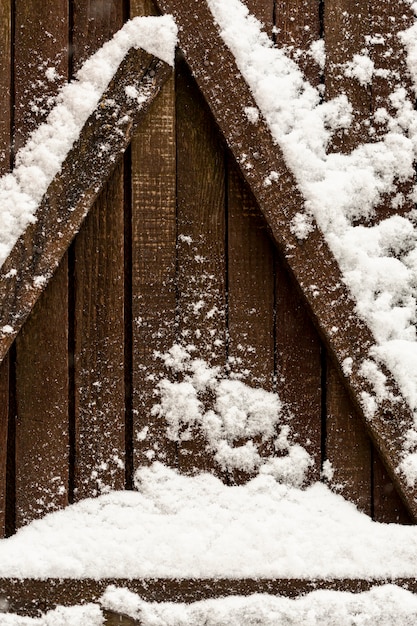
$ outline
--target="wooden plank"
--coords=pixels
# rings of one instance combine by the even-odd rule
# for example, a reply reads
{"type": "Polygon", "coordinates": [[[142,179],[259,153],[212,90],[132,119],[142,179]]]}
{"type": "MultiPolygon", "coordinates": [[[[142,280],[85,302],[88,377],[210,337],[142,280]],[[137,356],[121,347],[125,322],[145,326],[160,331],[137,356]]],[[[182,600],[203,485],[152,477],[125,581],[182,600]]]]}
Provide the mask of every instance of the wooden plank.
{"type": "Polygon", "coordinates": [[[372,469],[372,516],[374,520],[383,523],[412,524],[412,520],[393,483],[389,475],[376,450],[373,450],[372,469]]]}
{"type": "Polygon", "coordinates": [[[314,463],[308,474],[308,482],[319,480],[321,468],[322,425],[322,348],[320,340],[307,311],[304,303],[282,260],[277,257],[275,266],[276,294],[276,328],[275,332],[277,371],[277,391],[291,418],[291,430],[297,436],[297,440],[310,454],[314,463]]]}
{"type": "MultiPolygon", "coordinates": [[[[178,321],[179,341],[183,346],[192,345],[195,349],[193,357],[203,359],[211,366],[226,366],[226,260],[225,163],[224,149],[209,110],[184,63],[179,63],[177,71],[176,83],[177,145],[177,226],[178,230],[177,251],[178,321]]],[[[181,443],[179,450],[179,466],[183,471],[212,470],[212,457],[204,452],[205,443],[196,431],[190,441],[181,443]]]]}
{"type": "Polygon", "coordinates": [[[228,329],[229,335],[228,352],[230,371],[243,375],[243,380],[252,386],[273,390],[275,375],[274,314],[274,250],[266,228],[265,222],[248,187],[242,178],[233,159],[229,156],[228,163],[227,205],[228,209],[228,267],[227,271],[228,313],[228,329]]]}
{"type": "Polygon", "coordinates": [[[310,45],[321,37],[321,26],[320,4],[319,0],[276,0],[274,16],[275,20],[275,40],[278,47],[285,46],[289,54],[299,65],[308,80],[315,86],[321,82],[322,70],[312,57],[310,45]]]}
{"type": "MultiPolygon", "coordinates": [[[[74,292],[73,324],[75,329],[74,345],[75,445],[75,463],[74,486],[77,499],[93,496],[109,489],[122,489],[125,483],[125,434],[124,307],[124,177],[123,164],[119,163],[93,207],[75,240],[71,253],[72,276],[74,292]]],[[[123,3],[106,2],[98,3],[93,0],[74,0],[72,25],[73,67],[77,68],[123,25],[123,3]]]]}
{"type": "Polygon", "coordinates": [[[11,135],[11,120],[12,110],[11,105],[12,55],[11,41],[12,31],[12,7],[11,0],[3,0],[0,5],[0,109],[1,113],[0,120],[0,173],[2,174],[10,169],[11,135]]]}
{"type": "Polygon", "coordinates": [[[370,515],[372,511],[371,446],[371,442],[355,409],[344,387],[341,383],[339,373],[330,360],[327,362],[327,388],[326,457],[331,464],[333,475],[331,483],[345,498],[355,503],[360,510],[370,515]]]}
{"type": "Polygon", "coordinates": [[[68,380],[67,351],[68,340],[67,331],[67,310],[59,304],[67,302],[67,264],[63,263],[37,304],[18,337],[16,344],[16,405],[17,409],[16,428],[16,524],[18,528],[31,521],[66,505],[68,501],[68,380]]]}
{"type": "Polygon", "coordinates": [[[265,30],[271,38],[273,34],[275,4],[276,4],[274,0],[245,0],[245,3],[249,10],[257,19],[261,21],[263,25],[265,30]]]}
{"type": "MultiPolygon", "coordinates": [[[[414,423],[411,413],[404,400],[393,403],[389,400],[378,406],[371,420],[367,422],[361,398],[363,393],[375,394],[360,372],[362,362],[367,358],[374,339],[369,329],[357,317],[354,303],[344,286],[338,265],[319,231],[315,229],[306,240],[300,242],[290,230],[291,219],[302,209],[304,203],[292,176],[285,166],[280,151],[274,143],[266,126],[261,119],[255,129],[244,113],[244,109],[255,104],[249,89],[238,70],[232,55],[220,38],[207,7],[196,0],[158,0],[157,5],[165,12],[173,14],[178,24],[180,45],[186,50],[188,62],[238,163],[242,164],[242,173],[250,185],[270,227],[276,243],[284,256],[310,307],[314,320],[339,367],[347,356],[353,360],[352,370],[345,375],[346,386],[372,437],[387,465],[391,476],[413,515],[417,520],[417,490],[410,487],[396,471],[401,459],[404,432],[414,423]],[[265,187],[263,183],[272,170],[280,174],[277,184],[265,187]],[[256,162],[256,168],[246,166],[256,162]]],[[[397,398],[401,395],[391,375],[386,371],[388,390],[397,398]]]]}
{"type": "MultiPolygon", "coordinates": [[[[176,202],[175,80],[173,71],[144,122],[136,132],[131,144],[132,188],[131,212],[132,266],[131,278],[132,332],[132,397],[133,469],[157,460],[171,466],[177,465],[177,445],[167,439],[165,421],[152,414],[151,409],[157,400],[154,392],[158,381],[165,373],[160,360],[155,357],[156,352],[163,353],[175,343],[176,332],[176,202]]],[[[150,2],[136,1],[131,4],[131,17],[155,12],[150,2]]]]}
{"type": "MultiPolygon", "coordinates": [[[[18,527],[47,512],[62,507],[67,501],[68,472],[67,461],[68,433],[68,407],[67,334],[65,325],[67,318],[67,269],[65,256],[61,267],[34,311],[23,332],[16,341],[16,523],[18,527]]],[[[68,18],[67,0],[59,0],[54,6],[30,0],[14,4],[14,149],[21,147],[27,140],[30,134],[40,123],[44,122],[59,88],[67,78],[68,18]]]]}
{"type": "Polygon", "coordinates": [[[333,151],[349,152],[365,141],[370,139],[369,128],[369,116],[371,109],[371,92],[369,84],[362,84],[357,80],[348,76],[346,63],[352,61],[355,54],[360,54],[366,44],[365,37],[373,32],[369,12],[370,3],[353,0],[329,0],[324,3],[324,31],[326,47],[325,95],[328,100],[345,93],[353,108],[355,118],[349,129],[337,132],[332,142],[333,151]]]}
{"type": "Polygon", "coordinates": [[[41,580],[19,579],[0,579],[0,595],[9,601],[9,612],[27,615],[37,615],[39,610],[44,611],[52,609],[57,605],[71,606],[82,603],[97,602],[109,585],[126,588],[140,596],[142,600],[150,602],[182,602],[187,603],[229,596],[248,596],[255,593],[278,595],[290,598],[296,598],[318,589],[334,590],[358,593],[370,590],[372,587],[387,584],[395,584],[408,590],[413,593],[417,593],[417,582],[415,578],[391,579],[330,579],[326,580],[316,579],[253,579],[249,578],[235,579],[163,579],[103,579],[99,580],[85,579],[51,579],[41,580]]]}
{"type": "Polygon", "coordinates": [[[172,71],[165,63],[140,50],[131,50],[117,72],[94,112],[87,121],[78,140],[69,153],[59,173],[51,184],[37,211],[37,222],[30,225],[16,244],[1,268],[0,277],[0,336],[0,361],[4,357],[18,332],[57,266],[109,175],[117,164],[108,158],[108,153],[97,151],[96,146],[100,143],[107,143],[111,154],[122,155],[129,143],[135,128],[146,115],[149,106],[172,71]],[[140,108],[134,109],[125,91],[127,85],[135,87],[139,93],[146,92],[147,98],[140,108]],[[112,132],[115,122],[113,101],[119,116],[117,122],[120,133],[112,132]],[[45,276],[45,281],[34,280],[38,276],[45,276]],[[14,274],[14,268],[19,268],[18,272],[14,274]],[[77,170],[77,178],[72,174],[77,170]]]}

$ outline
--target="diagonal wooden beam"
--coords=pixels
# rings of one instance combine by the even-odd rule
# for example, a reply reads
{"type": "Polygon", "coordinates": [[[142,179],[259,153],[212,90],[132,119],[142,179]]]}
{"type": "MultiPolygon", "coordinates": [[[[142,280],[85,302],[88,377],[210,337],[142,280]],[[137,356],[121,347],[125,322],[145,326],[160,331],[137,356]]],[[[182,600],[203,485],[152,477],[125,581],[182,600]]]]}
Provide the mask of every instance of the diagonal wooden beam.
{"type": "Polygon", "coordinates": [[[379,450],[393,481],[400,493],[414,520],[417,521],[417,489],[407,484],[397,470],[403,454],[402,444],[406,432],[413,422],[412,414],[391,374],[385,370],[389,398],[382,403],[376,403],[376,410],[372,417],[367,412],[363,393],[376,399],[368,381],[360,373],[361,364],[369,358],[369,351],[375,342],[372,332],[356,314],[355,303],[345,287],[339,267],[324,238],[317,228],[301,243],[291,231],[290,224],[293,217],[303,209],[304,201],[293,176],[286,166],[281,152],[273,140],[266,123],[261,119],[257,125],[252,124],[245,113],[245,107],[257,107],[249,88],[238,69],[234,57],[221,38],[205,0],[156,0],[159,10],[174,15],[179,31],[179,44],[225,138],[257,200],[268,224],[276,244],[286,261],[307,302],[313,318],[345,382],[353,401],[364,420],[370,436],[379,450]],[[273,171],[278,173],[278,181],[265,187],[265,181],[273,171]],[[343,372],[342,365],[346,358],[353,359],[351,372],[343,372]]]}
{"type": "Polygon", "coordinates": [[[132,48],[126,56],[94,111],[85,124],[77,141],[68,154],[61,169],[50,185],[36,213],[36,222],[29,225],[17,242],[0,270],[0,363],[16,336],[58,265],[81,224],[120,158],[130,143],[134,130],[146,114],[151,104],[172,72],[172,68],[163,61],[143,51],[132,48]],[[140,105],[130,96],[133,93],[143,96],[140,105]]]}

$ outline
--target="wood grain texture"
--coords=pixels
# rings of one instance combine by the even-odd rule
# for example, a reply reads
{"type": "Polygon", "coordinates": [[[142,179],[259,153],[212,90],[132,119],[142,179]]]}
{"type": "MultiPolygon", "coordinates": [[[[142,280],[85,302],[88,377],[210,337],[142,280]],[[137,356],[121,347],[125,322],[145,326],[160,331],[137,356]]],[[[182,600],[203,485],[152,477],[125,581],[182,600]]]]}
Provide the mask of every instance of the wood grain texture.
{"type": "Polygon", "coordinates": [[[372,511],[372,484],[371,475],[372,469],[371,442],[355,409],[344,387],[341,383],[339,374],[332,362],[328,359],[327,368],[327,393],[326,456],[332,465],[333,475],[331,483],[344,497],[357,505],[360,510],[370,515],[372,511]]]}
{"type": "MultiPolygon", "coordinates": [[[[209,365],[224,367],[226,363],[226,261],[225,164],[224,149],[207,107],[185,65],[180,63],[177,70],[176,89],[177,129],[176,133],[177,151],[177,218],[178,238],[177,242],[178,292],[178,340],[182,345],[194,347],[193,357],[205,360],[209,365]]],[[[182,443],[179,450],[179,467],[185,471],[212,470],[212,460],[204,453],[204,443],[196,432],[190,441],[182,443]]]]}
{"type": "MultiPolygon", "coordinates": [[[[65,325],[67,317],[67,277],[66,256],[60,269],[51,283],[16,343],[16,523],[18,527],[48,512],[66,504],[68,468],[67,457],[68,435],[68,409],[67,334],[65,325]]],[[[26,141],[33,130],[45,120],[59,88],[67,80],[68,8],[66,0],[60,0],[54,4],[31,1],[16,1],[14,11],[14,150],[19,149],[26,141]]],[[[44,279],[40,274],[35,280],[42,283],[44,279]]]]}
{"type": "MultiPolygon", "coordinates": [[[[124,486],[125,442],[124,301],[124,179],[123,164],[119,163],[91,210],[74,243],[72,264],[73,280],[75,285],[73,314],[75,331],[74,355],[75,415],[75,478],[74,485],[77,499],[99,494],[109,489],[119,489],[124,486]]],[[[73,7],[72,62],[75,70],[123,25],[123,3],[112,0],[75,0],[73,7]]]]}
{"type": "Polygon", "coordinates": [[[12,105],[11,95],[12,87],[11,83],[12,77],[12,4],[11,0],[3,0],[0,4],[0,109],[1,113],[0,118],[0,175],[9,170],[10,166],[11,146],[11,127],[12,105]]]}
{"type": "Polygon", "coordinates": [[[348,63],[353,61],[354,55],[361,54],[366,42],[366,38],[372,31],[369,9],[371,3],[354,0],[329,0],[324,3],[324,34],[326,46],[325,94],[327,101],[344,93],[353,107],[353,121],[349,128],[338,132],[334,137],[331,148],[335,151],[349,153],[366,139],[370,140],[369,127],[369,117],[371,109],[371,92],[370,85],[348,75],[348,63]]]}
{"type": "Polygon", "coordinates": [[[306,449],[311,456],[314,464],[309,471],[308,481],[319,480],[321,467],[322,425],[322,348],[320,340],[306,309],[304,302],[281,259],[277,257],[275,265],[276,315],[275,324],[277,391],[286,408],[287,413],[291,417],[290,426],[299,443],[306,449]]]}
{"type": "Polygon", "coordinates": [[[103,579],[99,580],[53,579],[40,580],[18,579],[0,579],[0,597],[9,600],[9,611],[24,615],[38,616],[39,611],[51,610],[57,605],[71,606],[82,603],[97,602],[109,585],[125,588],[139,595],[146,602],[179,602],[189,603],[209,599],[230,596],[248,596],[255,593],[263,593],[292,598],[300,597],[312,591],[322,589],[344,591],[352,593],[359,593],[384,584],[395,584],[416,594],[417,590],[417,579],[389,579],[385,580],[341,579],[317,580],[301,579],[254,579],[250,578],[234,579],[209,579],[103,579]]]}
{"type": "Polygon", "coordinates": [[[397,490],[388,473],[376,450],[374,448],[372,458],[372,516],[375,521],[383,523],[412,524],[412,520],[404,504],[398,494],[397,490]]]}
{"type": "Polygon", "coordinates": [[[97,145],[108,144],[110,154],[122,155],[129,143],[133,132],[137,125],[146,115],[148,108],[172,70],[164,63],[139,50],[131,50],[126,57],[97,107],[85,125],[77,141],[65,160],[59,173],[51,184],[37,211],[37,222],[28,226],[25,234],[21,236],[0,270],[0,330],[9,325],[8,332],[0,331],[0,360],[2,360],[32,308],[55,270],[73,238],[116,164],[117,159],[109,159],[107,151],[97,151],[97,145]],[[125,91],[126,85],[133,85],[140,92],[145,88],[148,99],[138,108],[133,107],[125,91]],[[116,120],[120,132],[115,134],[112,130],[116,120]],[[34,279],[38,276],[45,276],[45,282],[34,279]],[[19,268],[17,275],[10,271],[19,268]],[[72,174],[77,171],[77,178],[72,174]]]}
{"type": "MultiPolygon", "coordinates": [[[[172,466],[177,464],[176,444],[167,439],[165,421],[152,414],[152,407],[158,401],[154,394],[156,385],[161,376],[169,374],[163,368],[162,361],[154,355],[165,352],[175,343],[176,335],[176,149],[175,136],[175,81],[173,71],[144,122],[136,132],[131,147],[132,179],[132,211],[131,222],[132,244],[132,377],[133,442],[134,468],[158,460],[172,466]]],[[[131,15],[142,14],[151,7],[136,2],[131,7],[131,15]]]]}
{"type": "Polygon", "coordinates": [[[230,370],[243,376],[243,380],[252,386],[273,391],[275,375],[274,316],[274,250],[266,228],[265,222],[247,185],[242,178],[232,158],[228,157],[227,205],[228,209],[228,246],[227,255],[228,329],[229,335],[228,352],[230,370]]]}
{"type": "Polygon", "coordinates": [[[16,341],[16,524],[18,528],[31,521],[66,505],[68,501],[68,417],[67,310],[65,306],[67,295],[67,265],[63,263],[31,314],[16,341]]]}
{"type": "MultiPolygon", "coordinates": [[[[285,167],[282,156],[261,119],[254,129],[245,115],[245,107],[255,105],[252,95],[238,71],[232,56],[221,40],[205,5],[195,0],[157,0],[160,9],[173,14],[180,28],[179,33],[180,45],[186,49],[188,62],[234,155],[264,214],[277,245],[286,260],[308,303],[315,323],[340,370],[345,358],[350,357],[353,361],[352,371],[345,376],[345,384],[357,409],[363,418],[368,430],[386,463],[391,475],[414,518],[417,519],[417,494],[396,471],[401,458],[404,432],[413,422],[411,413],[404,400],[379,405],[371,420],[367,422],[362,397],[363,392],[375,395],[360,371],[362,360],[366,358],[374,341],[370,330],[357,317],[354,303],[343,284],[339,267],[319,231],[315,229],[306,240],[299,241],[290,228],[291,220],[302,208],[304,203],[291,174],[285,167]],[[279,182],[265,188],[264,181],[272,170],[279,174],[279,182]],[[256,163],[256,168],[247,166],[256,163]]],[[[395,397],[402,397],[390,373],[385,371],[388,386],[395,397]]]]}
{"type": "Polygon", "coordinates": [[[285,46],[288,53],[299,66],[305,76],[316,87],[321,81],[322,70],[314,59],[311,50],[311,44],[319,39],[321,35],[320,2],[316,0],[275,0],[275,27],[276,31],[275,40],[278,47],[285,46]]]}

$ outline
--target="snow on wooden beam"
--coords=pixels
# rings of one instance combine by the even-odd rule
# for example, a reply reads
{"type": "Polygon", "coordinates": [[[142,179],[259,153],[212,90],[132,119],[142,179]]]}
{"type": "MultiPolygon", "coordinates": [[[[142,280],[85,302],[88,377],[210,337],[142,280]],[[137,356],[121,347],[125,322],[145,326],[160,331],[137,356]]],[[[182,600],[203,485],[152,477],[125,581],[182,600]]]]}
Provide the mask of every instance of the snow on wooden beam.
{"type": "Polygon", "coordinates": [[[28,226],[15,245],[0,270],[0,362],[2,361],[16,336],[58,265],[81,224],[120,158],[130,143],[134,130],[145,116],[151,104],[172,72],[172,68],[163,61],[144,51],[132,48],[126,56],[99,102],[97,107],[85,124],[78,139],[67,156],[61,169],[50,185],[36,213],[36,222],[28,226]]]}
{"type": "Polygon", "coordinates": [[[378,403],[372,417],[367,412],[365,398],[375,398],[375,392],[359,370],[369,358],[369,351],[375,342],[371,331],[355,312],[355,303],[345,287],[339,266],[317,227],[305,240],[300,241],[291,230],[291,220],[303,209],[304,201],[293,176],[286,166],[281,151],[274,142],[268,128],[261,118],[255,125],[246,111],[257,110],[257,106],[249,88],[238,69],[234,57],[221,38],[206,3],[199,0],[155,0],[160,10],[174,16],[179,29],[179,44],[224,136],[257,200],[269,226],[275,242],[282,253],[306,300],[316,324],[346,384],[347,389],[364,420],[369,434],[385,462],[391,477],[415,521],[417,521],[417,489],[407,484],[397,471],[402,458],[405,433],[413,422],[412,414],[391,374],[385,370],[387,399],[378,403]],[[352,365],[351,370],[342,367],[346,358],[352,365]]]}
{"type": "MultiPolygon", "coordinates": [[[[0,579],[0,599],[7,602],[8,612],[26,615],[33,615],[53,609],[58,605],[73,606],[90,602],[98,602],[108,586],[113,585],[119,588],[124,588],[139,595],[141,599],[147,602],[169,602],[188,603],[230,596],[248,596],[252,594],[267,594],[295,598],[320,589],[343,591],[354,593],[369,591],[372,587],[387,584],[394,584],[404,588],[413,593],[417,593],[417,581],[413,579],[322,579],[265,579],[243,578],[241,579],[56,579],[37,580],[33,579],[0,579]]],[[[126,624],[135,624],[136,622],[126,617],[126,624]]],[[[117,615],[108,613],[112,620],[117,615]]]]}

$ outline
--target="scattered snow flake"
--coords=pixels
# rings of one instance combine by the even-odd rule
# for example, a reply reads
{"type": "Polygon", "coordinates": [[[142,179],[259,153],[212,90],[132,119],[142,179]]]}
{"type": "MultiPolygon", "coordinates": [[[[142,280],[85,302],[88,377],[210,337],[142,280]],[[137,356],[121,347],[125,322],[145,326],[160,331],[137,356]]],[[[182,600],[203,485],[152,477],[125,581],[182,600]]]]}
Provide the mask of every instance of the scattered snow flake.
{"type": "Polygon", "coordinates": [[[44,275],[39,275],[41,276],[35,276],[33,279],[33,286],[38,289],[41,288],[42,288],[46,285],[48,278],[48,277],[44,275]]]}
{"type": "Polygon", "coordinates": [[[5,274],[5,278],[11,278],[16,276],[17,274],[17,270],[14,268],[5,274]]]}
{"type": "Polygon", "coordinates": [[[259,109],[255,107],[251,106],[249,106],[244,108],[244,111],[247,118],[251,124],[257,124],[259,120],[259,109]]]}
{"type": "Polygon", "coordinates": [[[375,68],[375,65],[368,55],[362,54],[354,54],[352,61],[344,63],[344,73],[346,77],[357,79],[359,83],[363,86],[371,84],[375,68]]]}
{"type": "Polygon", "coordinates": [[[294,216],[291,221],[290,225],[290,229],[292,233],[297,239],[301,241],[306,239],[310,233],[314,231],[314,226],[312,216],[307,214],[298,212],[294,216]]]}
{"type": "Polygon", "coordinates": [[[14,332],[14,328],[10,325],[4,325],[1,329],[1,331],[3,335],[13,334],[14,332]]]}
{"type": "Polygon", "coordinates": [[[334,469],[330,460],[326,459],[323,463],[323,464],[321,472],[321,479],[326,481],[330,483],[333,479],[334,475],[334,469]]]}
{"type": "Polygon", "coordinates": [[[353,358],[351,357],[347,357],[343,360],[342,365],[342,370],[345,376],[347,377],[352,373],[353,365],[353,358]]]}

